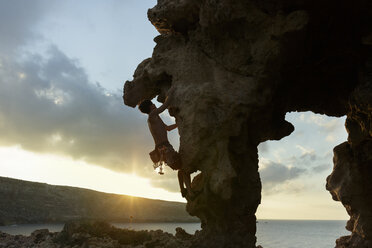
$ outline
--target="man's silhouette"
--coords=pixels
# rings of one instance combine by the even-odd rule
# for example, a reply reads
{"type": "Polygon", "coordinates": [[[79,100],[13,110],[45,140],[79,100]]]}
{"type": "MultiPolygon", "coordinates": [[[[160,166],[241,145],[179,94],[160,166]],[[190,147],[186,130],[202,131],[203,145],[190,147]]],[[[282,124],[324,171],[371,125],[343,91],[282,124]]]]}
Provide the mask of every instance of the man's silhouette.
{"type": "Polygon", "coordinates": [[[169,90],[168,95],[163,105],[158,108],[153,104],[151,100],[144,100],[139,104],[139,108],[142,113],[148,114],[148,118],[147,122],[155,143],[155,149],[150,155],[154,163],[164,162],[170,167],[174,170],[178,170],[178,175],[179,183],[182,195],[184,198],[187,195],[191,197],[192,194],[191,189],[191,183],[190,174],[186,173],[182,166],[181,160],[179,154],[175,151],[171,145],[168,140],[167,132],[177,128],[177,124],[170,125],[166,125],[158,115],[167,109],[172,99],[173,90],[169,90]],[[186,188],[183,187],[185,182],[186,188]]]}

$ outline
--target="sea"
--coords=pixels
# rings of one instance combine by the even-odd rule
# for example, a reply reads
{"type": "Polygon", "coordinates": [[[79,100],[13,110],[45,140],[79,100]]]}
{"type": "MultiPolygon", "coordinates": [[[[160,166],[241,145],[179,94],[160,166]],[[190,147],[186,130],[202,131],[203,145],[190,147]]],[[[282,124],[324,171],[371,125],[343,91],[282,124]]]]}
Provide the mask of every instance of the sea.
{"type": "MultiPolygon", "coordinates": [[[[339,236],[351,235],[345,228],[346,220],[263,220],[259,220],[257,224],[257,245],[261,245],[265,248],[330,248],[335,247],[335,241],[339,236]]],[[[200,223],[111,223],[115,226],[121,228],[126,228],[134,230],[155,230],[160,229],[175,235],[175,227],[181,227],[191,234],[197,230],[201,230],[200,223]]],[[[23,225],[0,226],[0,231],[14,235],[20,234],[23,235],[30,235],[34,230],[41,229],[48,229],[52,232],[57,232],[62,230],[64,224],[21,224],[23,225]]]]}

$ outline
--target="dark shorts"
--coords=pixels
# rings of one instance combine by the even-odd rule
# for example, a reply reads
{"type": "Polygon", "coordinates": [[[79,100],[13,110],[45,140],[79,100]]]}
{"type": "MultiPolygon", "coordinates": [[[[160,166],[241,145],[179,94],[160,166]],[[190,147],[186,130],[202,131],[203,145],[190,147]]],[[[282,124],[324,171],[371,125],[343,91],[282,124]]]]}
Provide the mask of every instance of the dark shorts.
{"type": "Polygon", "coordinates": [[[163,161],[170,167],[174,170],[178,170],[182,168],[182,166],[179,154],[173,149],[172,145],[168,142],[164,142],[156,145],[155,150],[157,150],[160,155],[161,161],[163,161]]]}

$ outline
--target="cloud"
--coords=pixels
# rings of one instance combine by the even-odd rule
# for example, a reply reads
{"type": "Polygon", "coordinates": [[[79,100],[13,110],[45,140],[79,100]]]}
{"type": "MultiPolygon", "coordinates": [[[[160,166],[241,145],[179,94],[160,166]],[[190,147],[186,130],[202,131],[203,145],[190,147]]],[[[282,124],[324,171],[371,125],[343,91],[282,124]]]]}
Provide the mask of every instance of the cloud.
{"type": "MultiPolygon", "coordinates": [[[[134,173],[138,175],[153,179],[154,174],[148,154],[155,147],[147,126],[146,117],[137,110],[124,106],[122,100],[122,91],[111,92],[102,87],[99,83],[94,83],[90,81],[85,69],[80,66],[78,60],[67,57],[57,46],[51,44],[35,31],[38,24],[51,13],[51,9],[57,5],[58,1],[37,0],[32,1],[24,0],[16,1],[0,1],[0,32],[2,36],[0,46],[0,146],[20,145],[23,149],[39,153],[48,153],[64,155],[117,171],[134,173]],[[49,48],[44,54],[30,53],[27,49],[40,44],[49,48]]],[[[156,177],[153,184],[178,192],[177,177],[167,178],[161,178],[156,177]]]]}
{"type": "Polygon", "coordinates": [[[283,185],[288,186],[290,181],[299,177],[304,174],[306,170],[301,168],[285,166],[285,165],[268,160],[261,160],[260,167],[260,174],[261,180],[263,184],[263,191],[267,194],[275,192],[279,185],[283,185]]]}
{"type": "Polygon", "coordinates": [[[31,1],[27,0],[19,0],[15,1],[0,1],[0,31],[1,37],[0,54],[14,56],[14,53],[20,46],[37,39],[41,39],[41,36],[33,32],[33,27],[41,21],[47,10],[51,8],[54,5],[55,1],[39,0],[35,0],[31,1]]]}
{"type": "Polygon", "coordinates": [[[313,149],[309,149],[297,144],[296,147],[297,148],[301,150],[303,156],[304,155],[309,154],[313,154],[314,152],[314,150],[313,149]]]}
{"type": "Polygon", "coordinates": [[[260,174],[263,182],[270,184],[272,184],[281,183],[298,177],[306,171],[307,170],[295,167],[288,167],[282,164],[270,161],[269,160],[261,170],[260,169],[260,174]]]}
{"type": "Polygon", "coordinates": [[[15,63],[11,61],[5,61],[0,69],[0,127],[1,145],[11,145],[18,144],[27,150],[46,153],[59,153],[117,170],[129,172],[135,162],[144,164],[150,163],[145,156],[139,154],[147,154],[152,147],[147,129],[146,118],[137,111],[123,106],[120,92],[108,93],[101,85],[89,83],[84,70],[78,66],[77,62],[68,58],[57,47],[51,47],[48,53],[48,60],[36,55],[31,55],[21,63],[15,63]]]}
{"type": "Polygon", "coordinates": [[[314,171],[316,173],[320,173],[327,170],[331,170],[332,169],[332,165],[329,163],[323,163],[325,164],[321,164],[314,167],[312,167],[312,171],[314,171]]]}
{"type": "Polygon", "coordinates": [[[309,124],[314,124],[319,127],[320,131],[328,133],[334,132],[338,130],[342,127],[344,126],[344,118],[329,117],[324,115],[315,114],[311,112],[304,112],[306,113],[301,113],[298,118],[299,121],[309,124]]]}
{"type": "Polygon", "coordinates": [[[259,148],[260,166],[260,171],[263,187],[263,194],[267,195],[276,193],[295,194],[304,190],[308,191],[312,191],[318,188],[320,184],[315,184],[321,180],[323,185],[326,174],[331,172],[333,155],[332,150],[334,145],[343,140],[346,132],[343,127],[344,118],[334,118],[316,114],[309,112],[293,113],[286,115],[287,120],[293,123],[296,129],[294,133],[288,137],[284,138],[280,141],[268,141],[259,145],[259,147],[266,144],[271,149],[268,154],[259,148]]]}
{"type": "Polygon", "coordinates": [[[291,157],[290,161],[294,164],[311,165],[312,163],[318,159],[318,157],[315,153],[315,150],[306,148],[300,145],[296,145],[296,148],[300,149],[302,153],[301,154],[298,158],[295,156],[291,157]]]}
{"type": "Polygon", "coordinates": [[[326,136],[325,140],[328,142],[334,142],[336,139],[334,135],[330,134],[326,136]]]}
{"type": "Polygon", "coordinates": [[[297,193],[304,189],[304,185],[295,180],[302,176],[311,177],[330,169],[331,167],[331,157],[329,152],[322,156],[317,155],[313,149],[304,147],[299,145],[295,146],[302,152],[298,155],[292,155],[288,157],[284,157],[280,156],[273,160],[266,159],[262,156],[260,156],[259,170],[263,187],[263,192],[268,195],[278,192],[297,193]]]}
{"type": "Polygon", "coordinates": [[[268,142],[263,142],[259,144],[258,149],[260,153],[268,153],[269,151],[269,146],[268,142]]]}
{"type": "Polygon", "coordinates": [[[289,195],[296,195],[302,193],[306,190],[306,187],[304,183],[300,181],[293,180],[289,180],[279,184],[271,185],[271,187],[267,187],[267,185],[264,185],[262,193],[265,196],[282,194],[289,195]]]}
{"type": "Polygon", "coordinates": [[[169,171],[172,170],[168,167],[167,167],[164,175],[160,176],[161,175],[156,175],[152,178],[151,182],[152,186],[159,188],[164,188],[172,192],[180,192],[180,189],[178,181],[174,179],[179,177],[177,177],[177,173],[173,171],[169,171]]]}

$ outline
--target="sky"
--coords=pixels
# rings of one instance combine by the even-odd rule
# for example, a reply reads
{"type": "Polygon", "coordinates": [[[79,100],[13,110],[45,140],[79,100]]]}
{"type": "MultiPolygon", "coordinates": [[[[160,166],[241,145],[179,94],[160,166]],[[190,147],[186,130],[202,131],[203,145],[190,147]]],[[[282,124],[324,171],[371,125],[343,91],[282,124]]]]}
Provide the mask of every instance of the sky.
{"type": "MultiPolygon", "coordinates": [[[[184,201],[179,192],[176,173],[167,168],[164,176],[157,175],[147,154],[153,149],[153,141],[147,127],[146,117],[137,110],[123,105],[122,98],[122,88],[125,80],[131,80],[135,69],[141,61],[151,56],[154,45],[153,38],[159,34],[147,19],[147,10],[157,3],[153,0],[105,0],[60,1],[56,0],[0,0],[0,176],[59,185],[67,185],[88,188],[105,192],[124,194],[175,201],[184,201]]],[[[330,194],[325,189],[326,178],[332,171],[332,148],[345,141],[347,136],[344,126],[345,118],[333,118],[306,112],[287,114],[286,119],[295,126],[295,132],[279,141],[268,141],[259,145],[259,164],[263,187],[262,202],[256,214],[260,219],[347,219],[346,211],[340,203],[333,201],[330,194]]],[[[176,149],[179,144],[178,131],[170,132],[170,141],[176,149]]],[[[163,113],[165,123],[172,124],[175,120],[163,113]]]]}

